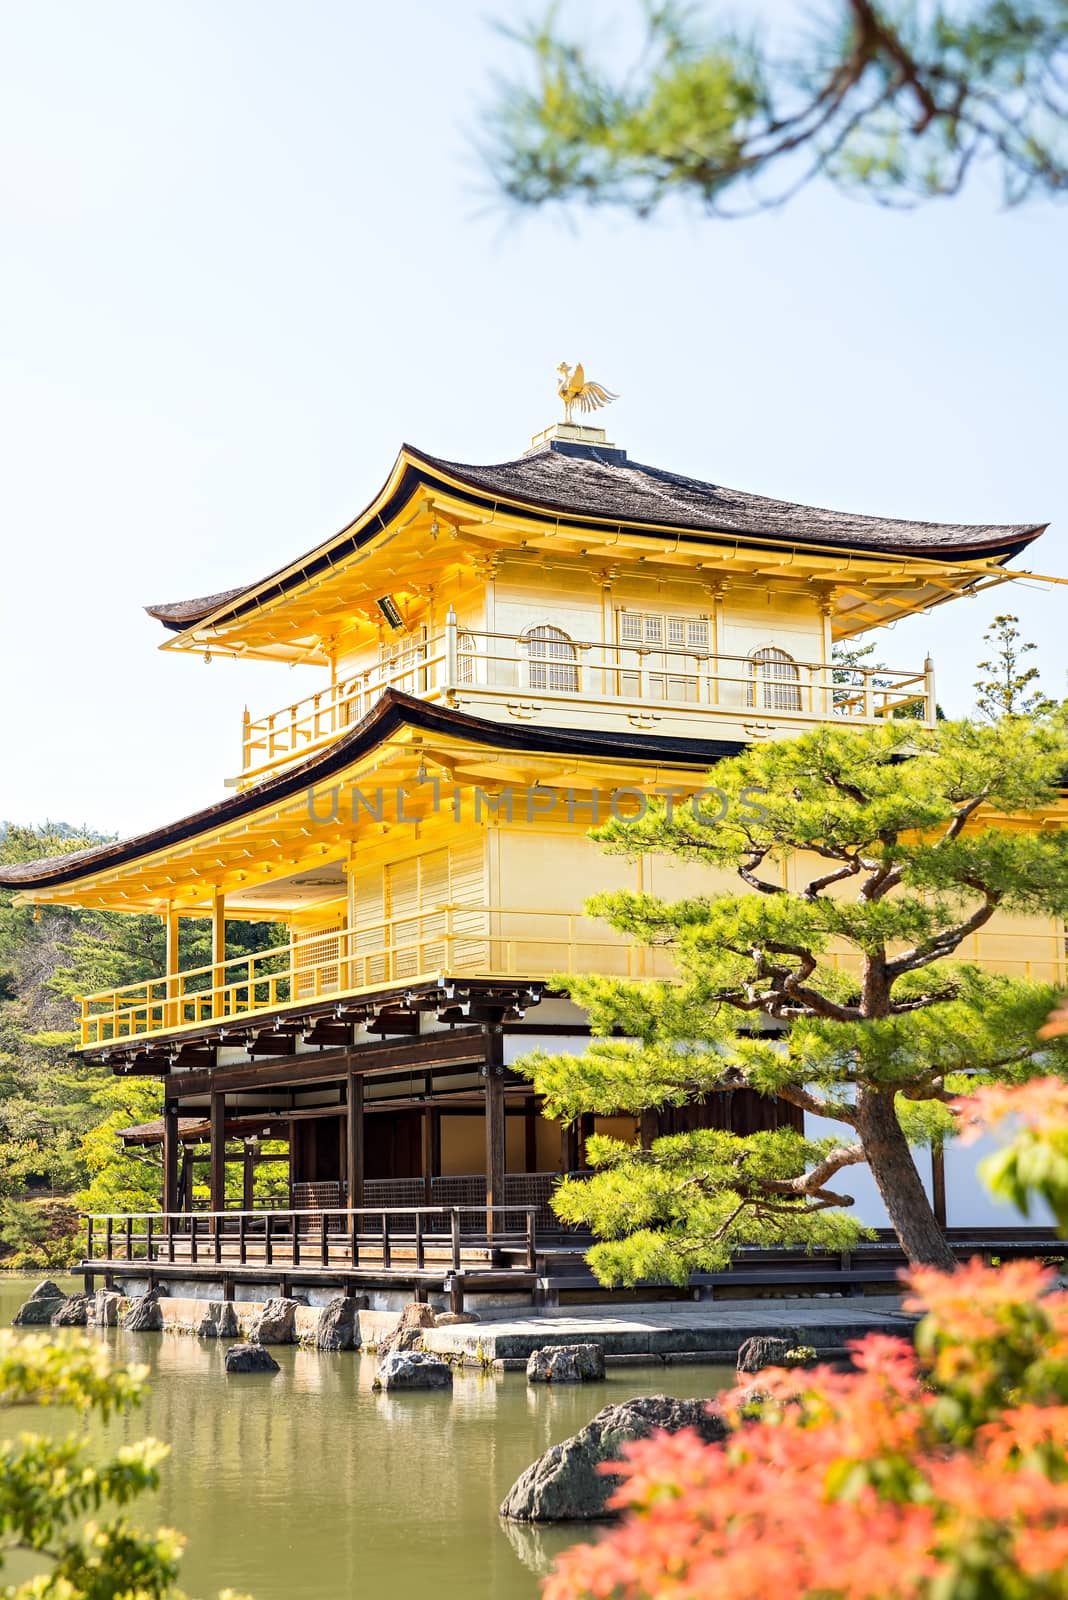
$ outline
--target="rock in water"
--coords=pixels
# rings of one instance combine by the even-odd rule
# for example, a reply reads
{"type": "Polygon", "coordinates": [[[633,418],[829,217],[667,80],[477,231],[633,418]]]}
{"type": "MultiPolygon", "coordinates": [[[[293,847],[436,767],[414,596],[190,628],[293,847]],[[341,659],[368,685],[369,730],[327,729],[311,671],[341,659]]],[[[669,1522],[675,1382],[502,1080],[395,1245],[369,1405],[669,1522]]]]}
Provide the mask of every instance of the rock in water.
{"type": "Polygon", "coordinates": [[[333,1299],[322,1309],[315,1337],[315,1346],[321,1350],[352,1350],[360,1344],[358,1312],[366,1305],[366,1297],[338,1296],[333,1299]]]}
{"type": "Polygon", "coordinates": [[[224,1361],[226,1373],[277,1373],[280,1369],[279,1365],[267,1350],[257,1343],[233,1345],[225,1353],[224,1361]]]}
{"type": "Polygon", "coordinates": [[[543,1522],[602,1520],[616,1515],[606,1507],[617,1480],[597,1470],[602,1462],[620,1459],[624,1443],[649,1436],[658,1428],[674,1433],[688,1427],[694,1429],[704,1442],[718,1442],[727,1436],[725,1426],[703,1400],[682,1400],[667,1396],[646,1396],[603,1408],[581,1432],[553,1446],[519,1477],[500,1508],[500,1515],[511,1520],[543,1522]]]}
{"type": "Polygon", "coordinates": [[[250,1343],[265,1345],[294,1343],[294,1322],[298,1301],[288,1298],[275,1298],[267,1301],[260,1312],[252,1318],[247,1329],[247,1337],[250,1343]]]}
{"type": "Polygon", "coordinates": [[[93,1295],[84,1294],[65,1298],[51,1318],[51,1325],[56,1327],[73,1326],[83,1327],[87,1325],[88,1318],[94,1299],[93,1295]]]}
{"type": "Polygon", "coordinates": [[[436,1356],[417,1351],[394,1351],[379,1365],[373,1387],[384,1390],[451,1389],[453,1382],[453,1371],[447,1362],[436,1356]]]}
{"type": "Polygon", "coordinates": [[[796,1361],[789,1359],[790,1353],[795,1347],[796,1342],[783,1337],[755,1336],[746,1340],[739,1349],[737,1359],[737,1373],[741,1376],[751,1375],[772,1366],[786,1366],[797,1365],[796,1361]]]}
{"type": "Polygon", "coordinates": [[[87,1325],[95,1327],[113,1327],[118,1325],[123,1296],[113,1291],[102,1289],[96,1291],[88,1312],[87,1325]]]}
{"type": "Polygon", "coordinates": [[[435,1313],[427,1303],[411,1302],[403,1309],[398,1327],[377,1347],[380,1363],[393,1353],[418,1349],[422,1343],[423,1331],[436,1325],[435,1313]]]}
{"type": "Polygon", "coordinates": [[[235,1338],[239,1333],[239,1325],[235,1307],[231,1301],[216,1302],[206,1302],[204,1313],[193,1329],[200,1338],[235,1338]]]}
{"type": "Polygon", "coordinates": [[[53,1318],[67,1298],[59,1287],[50,1280],[44,1280],[36,1286],[29,1298],[17,1312],[13,1318],[13,1326],[40,1326],[50,1324],[53,1318]]]}
{"type": "Polygon", "coordinates": [[[121,1321],[124,1330],[142,1332],[148,1331],[160,1333],[163,1329],[163,1317],[160,1305],[160,1289],[154,1289],[133,1300],[121,1321]]]}
{"type": "Polygon", "coordinates": [[[526,1374],[528,1382],[576,1383],[603,1380],[605,1376],[605,1364],[603,1346],[585,1343],[546,1347],[533,1351],[528,1359],[526,1374]]]}

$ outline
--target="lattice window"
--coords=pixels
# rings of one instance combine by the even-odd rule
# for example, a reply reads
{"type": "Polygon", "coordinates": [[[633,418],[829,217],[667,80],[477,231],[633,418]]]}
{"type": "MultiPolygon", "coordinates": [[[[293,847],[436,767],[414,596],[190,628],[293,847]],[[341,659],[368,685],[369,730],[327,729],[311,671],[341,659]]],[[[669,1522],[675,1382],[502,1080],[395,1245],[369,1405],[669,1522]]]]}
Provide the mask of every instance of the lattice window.
{"type": "Polygon", "coordinates": [[[750,655],[750,679],[747,689],[747,702],[749,706],[766,710],[796,712],[802,709],[800,674],[797,664],[787,652],[777,647],[766,647],[750,655]]]}
{"type": "Polygon", "coordinates": [[[528,660],[529,687],[534,690],[574,694],[578,692],[579,675],[576,648],[568,635],[559,628],[546,624],[531,629],[526,633],[524,642],[528,660]]]}
{"type": "Polygon", "coordinates": [[[704,652],[708,650],[710,638],[708,618],[703,617],[657,614],[624,610],[618,616],[619,643],[625,645],[662,646],[704,652]]]}
{"type": "Polygon", "coordinates": [[[457,634],[457,677],[459,685],[473,685],[476,680],[475,664],[476,642],[473,634],[467,630],[460,628],[457,634]]]}
{"type": "Polygon", "coordinates": [[[381,677],[388,680],[394,686],[408,693],[417,694],[425,690],[425,669],[427,657],[427,627],[421,624],[398,638],[381,639],[379,647],[379,664],[381,677]]]}
{"type": "Polygon", "coordinates": [[[707,617],[658,614],[625,610],[618,612],[618,638],[622,648],[618,690],[626,698],[648,698],[670,701],[695,702],[699,697],[699,669],[697,661],[673,653],[677,651],[693,652],[695,657],[707,654],[710,642],[710,625],[707,617]],[[633,667],[634,658],[627,654],[628,647],[642,651],[642,672],[633,667]]]}
{"type": "Polygon", "coordinates": [[[335,991],[340,987],[340,931],[335,925],[314,930],[298,938],[294,958],[296,997],[301,999],[335,991]]]}

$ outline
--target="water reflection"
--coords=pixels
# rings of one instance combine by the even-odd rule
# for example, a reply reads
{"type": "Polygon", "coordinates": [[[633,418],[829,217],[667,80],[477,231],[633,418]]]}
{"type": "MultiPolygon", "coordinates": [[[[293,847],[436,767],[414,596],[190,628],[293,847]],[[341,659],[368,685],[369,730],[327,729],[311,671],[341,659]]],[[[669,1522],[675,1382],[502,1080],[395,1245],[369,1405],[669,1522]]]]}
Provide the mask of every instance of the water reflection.
{"type": "MultiPolygon", "coordinates": [[[[264,1600],[338,1600],[339,1595],[416,1600],[535,1600],[541,1572],[577,1537],[596,1537],[595,1530],[541,1529],[500,1523],[496,1509],[516,1476],[546,1447],[582,1427],[604,1404],[641,1393],[709,1394],[722,1385],[723,1373],[687,1367],[623,1369],[601,1384],[554,1389],[528,1386],[522,1374],[457,1374],[453,1393],[382,1394],[372,1391],[373,1358],[289,1348],[275,1350],[281,1373],[227,1377],[222,1364],[226,1341],[203,1341],[183,1334],[139,1335],[111,1329],[100,1333],[120,1358],[150,1365],[151,1391],[144,1411],[95,1432],[113,1443],[151,1433],[173,1446],[161,1489],[143,1519],[179,1527],[189,1535],[182,1586],[206,1599],[227,1585],[264,1600]]],[[[32,1284],[0,1281],[0,1320],[5,1326],[32,1284]]],[[[46,1426],[65,1430],[71,1421],[51,1413],[46,1426]]]]}

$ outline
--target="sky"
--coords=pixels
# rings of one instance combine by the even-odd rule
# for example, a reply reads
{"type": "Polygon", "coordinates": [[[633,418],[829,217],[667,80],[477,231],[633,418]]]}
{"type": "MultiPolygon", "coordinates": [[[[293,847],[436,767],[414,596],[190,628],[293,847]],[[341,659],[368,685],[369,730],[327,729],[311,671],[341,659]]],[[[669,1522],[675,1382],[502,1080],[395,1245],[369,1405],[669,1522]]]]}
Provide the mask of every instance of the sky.
{"type": "MultiPolygon", "coordinates": [[[[986,188],[909,213],[888,212],[817,186],[778,213],[728,224],[683,209],[644,223],[616,213],[511,213],[493,196],[477,153],[481,110],[518,52],[499,26],[531,14],[512,0],[398,0],[386,7],[349,0],[174,0],[169,4],[2,0],[0,27],[0,685],[6,729],[0,756],[0,820],[58,820],[125,835],[210,803],[239,764],[240,710],[267,711],[316,686],[311,672],[272,663],[203,662],[157,652],[164,633],[140,608],[255,580],[342,527],[376,494],[404,440],[446,457],[483,463],[514,458],[557,414],[555,367],[567,359],[621,394],[605,421],[633,458],[753,492],[856,511],[936,520],[1052,523],[1025,564],[1068,577],[1064,375],[1068,368],[1068,210],[1041,203],[1006,213],[986,188]]],[[[998,609],[1018,611],[1050,692],[1065,692],[1067,589],[1020,583],[897,625],[877,646],[888,667],[911,667],[934,655],[940,700],[951,715],[969,711],[984,630],[998,609]]],[[[564,0],[563,15],[612,38],[613,18],[633,14],[633,0],[564,0]]],[[[771,14],[799,11],[789,0],[765,0],[771,14]]]]}

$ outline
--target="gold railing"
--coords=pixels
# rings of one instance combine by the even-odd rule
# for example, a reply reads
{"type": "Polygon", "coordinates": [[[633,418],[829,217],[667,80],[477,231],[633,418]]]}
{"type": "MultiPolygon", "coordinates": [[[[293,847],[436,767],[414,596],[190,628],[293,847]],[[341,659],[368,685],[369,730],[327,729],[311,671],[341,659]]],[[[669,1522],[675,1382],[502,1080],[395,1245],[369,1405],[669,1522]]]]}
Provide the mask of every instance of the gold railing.
{"type": "MultiPolygon", "coordinates": [[[[260,1013],[285,1013],[326,997],[372,993],[388,985],[451,974],[544,979],[556,973],[591,973],[627,977],[670,977],[674,969],[670,949],[638,946],[580,912],[442,905],[401,918],[326,934],[321,931],[260,953],[99,992],[81,1000],[81,1045],[90,1048],[114,1041],[181,1030],[260,1013]]],[[[992,930],[966,940],[955,959],[1061,986],[1068,982],[1064,930],[1053,922],[1047,931],[992,930]]],[[[855,963],[850,955],[830,953],[826,960],[848,969],[855,963]]]]}
{"type": "Polygon", "coordinates": [[[665,645],[607,643],[460,629],[451,615],[442,633],[413,645],[403,658],[356,673],[260,718],[245,717],[242,736],[242,782],[278,764],[300,758],[331,742],[368,712],[390,685],[427,700],[454,694],[480,696],[534,695],[552,702],[663,706],[665,715],[716,714],[733,718],[799,723],[843,718],[866,725],[904,713],[929,723],[935,708],[933,669],[929,661],[921,671],[858,667],[849,670],[847,682],[834,665],[796,660],[767,659],[665,645]]]}

